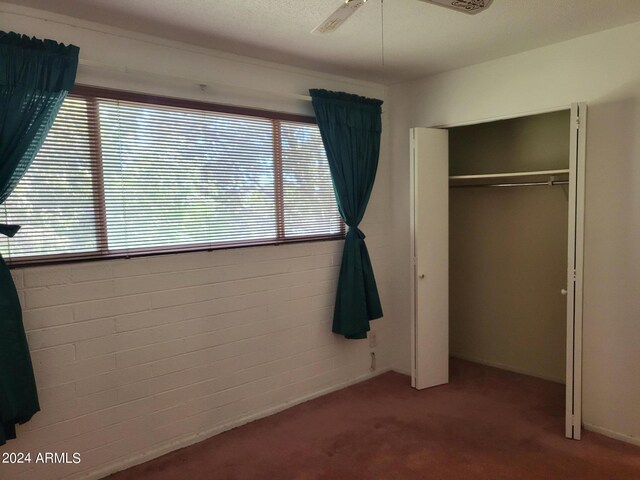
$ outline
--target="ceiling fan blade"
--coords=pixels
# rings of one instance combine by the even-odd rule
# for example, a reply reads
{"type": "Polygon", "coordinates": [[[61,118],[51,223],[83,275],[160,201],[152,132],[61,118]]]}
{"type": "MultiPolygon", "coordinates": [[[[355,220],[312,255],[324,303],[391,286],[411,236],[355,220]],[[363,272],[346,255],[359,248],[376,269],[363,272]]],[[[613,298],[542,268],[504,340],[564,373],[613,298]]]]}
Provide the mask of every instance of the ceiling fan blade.
{"type": "Polygon", "coordinates": [[[347,0],[323,22],[311,31],[311,33],[329,33],[335,31],[343,23],[359,8],[368,0],[347,0]]]}
{"type": "Polygon", "coordinates": [[[421,1],[445,7],[450,9],[469,14],[476,14],[488,8],[491,4],[493,0],[421,0],[421,1]]]}

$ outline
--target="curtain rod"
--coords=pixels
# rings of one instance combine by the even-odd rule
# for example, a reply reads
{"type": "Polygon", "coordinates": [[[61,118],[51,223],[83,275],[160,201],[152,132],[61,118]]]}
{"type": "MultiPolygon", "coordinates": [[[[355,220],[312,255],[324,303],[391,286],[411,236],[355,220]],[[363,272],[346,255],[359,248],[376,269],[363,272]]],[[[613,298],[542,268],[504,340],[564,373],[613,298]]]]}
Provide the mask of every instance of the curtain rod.
{"type": "Polygon", "coordinates": [[[186,82],[198,85],[203,91],[208,87],[217,87],[232,90],[257,93],[262,95],[266,94],[286,98],[308,102],[311,102],[311,97],[307,95],[251,88],[228,84],[220,82],[213,82],[209,80],[202,80],[178,76],[161,74],[139,69],[133,69],[126,66],[118,66],[80,59],[79,64],[86,67],[117,71],[129,74],[160,77],[186,82]]]}

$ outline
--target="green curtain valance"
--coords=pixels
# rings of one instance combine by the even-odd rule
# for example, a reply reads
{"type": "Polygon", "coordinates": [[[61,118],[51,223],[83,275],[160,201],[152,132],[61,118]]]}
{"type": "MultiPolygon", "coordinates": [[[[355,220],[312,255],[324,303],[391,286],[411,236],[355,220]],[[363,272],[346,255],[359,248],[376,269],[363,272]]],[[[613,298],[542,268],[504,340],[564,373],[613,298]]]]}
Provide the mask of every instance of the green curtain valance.
{"type": "MultiPolygon", "coordinates": [[[[41,147],[66,95],[73,87],[77,69],[79,48],[71,45],[66,46],[50,40],[40,40],[15,33],[0,32],[0,205],[6,200],[27,170],[41,147]]],[[[20,302],[11,274],[4,260],[0,257],[0,446],[16,435],[15,426],[26,422],[40,409],[31,360],[23,323],[20,302]]],[[[18,232],[19,226],[0,224],[0,234],[12,237],[18,232]]]]}
{"type": "Polygon", "coordinates": [[[66,45],[50,40],[42,40],[17,33],[0,31],[0,86],[46,91],[51,92],[70,91],[74,86],[78,62],[79,47],[72,45],[66,45]]]}
{"type": "Polygon", "coordinates": [[[349,228],[345,241],[336,297],[332,331],[351,339],[365,338],[370,329],[369,321],[383,316],[373,269],[365,242],[365,235],[358,227],[364,215],[374,184],[379,157],[381,128],[381,101],[341,92],[334,92],[313,88],[310,93],[330,168],[336,199],[341,216],[349,228]]]}
{"type": "MultiPolygon", "coordinates": [[[[50,40],[41,40],[14,33],[0,32],[0,205],[6,200],[26,171],[37,154],[66,95],[73,88],[78,64],[78,47],[71,45],[66,46],[50,40]]],[[[10,236],[16,233],[18,226],[0,226],[0,233],[10,236]]]]}

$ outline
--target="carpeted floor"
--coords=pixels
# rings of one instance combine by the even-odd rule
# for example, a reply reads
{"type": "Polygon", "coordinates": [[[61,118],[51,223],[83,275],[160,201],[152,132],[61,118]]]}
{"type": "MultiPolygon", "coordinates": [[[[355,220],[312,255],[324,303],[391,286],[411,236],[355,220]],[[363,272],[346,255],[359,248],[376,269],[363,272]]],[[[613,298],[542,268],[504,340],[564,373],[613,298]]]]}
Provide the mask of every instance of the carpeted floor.
{"type": "Polygon", "coordinates": [[[640,448],[585,431],[582,441],[566,440],[563,435],[564,386],[463,361],[451,361],[451,384],[421,391],[412,390],[409,377],[394,373],[388,373],[332,394],[311,401],[114,475],[110,480],[291,479],[389,479],[484,480],[556,479],[605,480],[640,480],[640,448]]]}

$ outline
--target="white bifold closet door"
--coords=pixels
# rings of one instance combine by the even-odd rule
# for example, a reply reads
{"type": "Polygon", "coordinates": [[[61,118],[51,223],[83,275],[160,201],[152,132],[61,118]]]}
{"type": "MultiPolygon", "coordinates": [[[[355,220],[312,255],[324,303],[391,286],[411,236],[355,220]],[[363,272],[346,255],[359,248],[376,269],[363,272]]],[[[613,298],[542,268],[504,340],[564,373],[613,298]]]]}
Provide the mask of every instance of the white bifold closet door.
{"type": "Polygon", "coordinates": [[[448,383],[449,373],[449,178],[448,132],[443,129],[415,128],[411,130],[412,165],[413,171],[414,212],[412,216],[415,235],[413,245],[414,289],[416,301],[413,302],[415,320],[412,324],[413,346],[412,386],[421,389],[448,383]]]}
{"type": "MultiPolygon", "coordinates": [[[[449,175],[448,130],[434,128],[411,128],[411,261],[413,265],[412,288],[412,386],[418,389],[428,388],[448,382],[449,339],[449,175]]],[[[586,137],[586,104],[575,104],[571,106],[569,193],[568,256],[567,288],[561,291],[567,298],[567,321],[566,404],[565,433],[568,438],[581,439],[582,305],[585,155],[586,137]]]]}
{"type": "Polygon", "coordinates": [[[583,102],[571,105],[570,130],[570,162],[568,210],[568,257],[567,288],[562,291],[567,294],[567,329],[565,437],[578,440],[581,438],[582,400],[582,336],[583,302],[583,258],[584,236],[584,219],[586,156],[586,136],[587,106],[583,102]]]}

